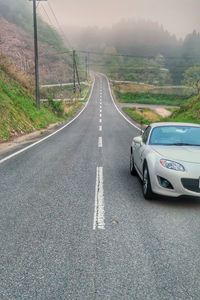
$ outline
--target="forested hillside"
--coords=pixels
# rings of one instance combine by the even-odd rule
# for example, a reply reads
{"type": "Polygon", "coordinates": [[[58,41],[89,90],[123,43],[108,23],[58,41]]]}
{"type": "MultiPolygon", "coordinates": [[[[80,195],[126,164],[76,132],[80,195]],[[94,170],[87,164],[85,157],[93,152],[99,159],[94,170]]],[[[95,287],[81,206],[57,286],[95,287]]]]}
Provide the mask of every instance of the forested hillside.
{"type": "MultiPolygon", "coordinates": [[[[32,6],[32,2],[24,0],[6,0],[8,1],[0,0],[0,26],[1,30],[0,39],[0,51],[5,55],[23,71],[33,76],[34,71],[33,40],[33,27],[32,6]]],[[[70,52],[63,55],[59,53],[68,51],[65,46],[63,41],[55,29],[50,26],[46,23],[38,16],[38,27],[39,49],[39,53],[40,73],[41,83],[64,81],[70,81],[72,77],[72,72],[71,67],[72,61],[70,52]]]]}
{"type": "Polygon", "coordinates": [[[181,84],[183,80],[183,75],[186,69],[194,65],[200,64],[200,35],[195,31],[187,36],[184,40],[177,39],[176,36],[171,34],[160,25],[154,22],[141,20],[140,21],[124,20],[112,26],[112,28],[106,28],[100,29],[96,27],[92,27],[77,31],[70,37],[76,45],[78,49],[94,52],[100,52],[100,55],[90,53],[90,60],[92,67],[102,71],[106,71],[114,79],[125,80],[142,81],[148,83],[169,84],[181,84]]]}

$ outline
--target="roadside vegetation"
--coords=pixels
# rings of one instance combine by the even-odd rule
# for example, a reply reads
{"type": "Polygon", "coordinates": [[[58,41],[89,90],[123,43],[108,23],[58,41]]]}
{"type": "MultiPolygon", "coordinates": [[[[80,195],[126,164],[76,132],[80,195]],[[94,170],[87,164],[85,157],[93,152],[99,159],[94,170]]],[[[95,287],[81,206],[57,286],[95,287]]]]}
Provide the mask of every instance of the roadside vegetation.
{"type": "Polygon", "coordinates": [[[177,106],[181,105],[184,101],[188,99],[189,98],[184,96],[170,95],[160,94],[142,93],[129,93],[131,92],[126,93],[116,92],[116,94],[117,98],[120,103],[132,103],[147,104],[162,105],[173,106],[177,106]]]}
{"type": "Polygon", "coordinates": [[[168,121],[179,122],[200,123],[200,98],[196,96],[189,99],[180,106],[181,107],[177,109],[175,108],[171,109],[171,113],[172,113],[170,117],[166,117],[164,118],[151,109],[146,108],[140,109],[142,108],[135,108],[123,107],[122,110],[131,118],[138,123],[143,125],[147,125],[153,122],[164,121],[162,122],[168,121]]]}
{"type": "Polygon", "coordinates": [[[147,125],[151,123],[151,122],[164,121],[187,122],[200,123],[200,96],[190,96],[189,98],[187,91],[184,94],[184,89],[177,95],[170,94],[168,90],[166,94],[160,94],[154,93],[154,86],[150,85],[140,85],[133,84],[131,88],[131,84],[115,83],[113,86],[113,90],[116,99],[118,103],[121,107],[124,112],[131,118],[138,123],[147,125]],[[167,117],[162,117],[164,116],[158,114],[156,108],[158,105],[171,112],[171,116],[167,117]],[[155,105],[154,108],[145,107],[144,104],[151,105],[155,105]],[[130,107],[125,107],[128,103],[130,107]],[[137,103],[137,107],[133,107],[137,103]],[[133,104],[132,108],[130,104],[133,104]],[[139,107],[141,103],[142,107],[139,107]]]}
{"type": "Polygon", "coordinates": [[[162,87],[158,86],[150,85],[146,84],[124,83],[118,83],[114,82],[113,85],[113,89],[116,98],[119,103],[132,103],[145,104],[158,105],[175,106],[179,106],[185,102],[189,98],[188,94],[188,90],[183,88],[178,90],[176,94],[173,92],[177,90],[173,86],[169,88],[162,89],[162,87]]]}
{"type": "Polygon", "coordinates": [[[21,76],[20,75],[19,71],[17,76],[12,69],[12,73],[6,71],[6,67],[4,65],[3,69],[0,64],[0,116],[1,114],[0,123],[0,142],[9,141],[11,138],[19,136],[23,134],[32,132],[36,130],[45,128],[49,125],[53,123],[58,123],[63,122],[73,117],[83,104],[79,101],[70,101],[68,104],[62,101],[58,102],[49,99],[49,101],[42,105],[40,110],[37,109],[32,94],[32,89],[28,89],[29,83],[25,84],[25,77],[22,76],[23,80],[20,81],[16,79],[21,76]]]}
{"type": "Polygon", "coordinates": [[[152,110],[147,108],[141,109],[134,108],[130,108],[124,107],[123,110],[129,117],[138,123],[144,125],[144,124],[147,125],[153,122],[157,122],[161,120],[161,117],[156,113],[152,110]]]}
{"type": "Polygon", "coordinates": [[[88,94],[89,87],[88,84],[81,83],[81,94],[78,90],[78,88],[76,93],[74,93],[73,88],[73,84],[64,86],[57,86],[43,87],[42,89],[43,97],[55,99],[67,99],[72,100],[75,98],[82,99],[84,100],[88,94]]]}
{"type": "Polygon", "coordinates": [[[200,97],[198,96],[196,96],[189,99],[189,100],[182,105],[181,105],[180,109],[174,111],[171,116],[170,118],[166,118],[162,120],[165,121],[170,121],[183,122],[200,123],[200,97]]]}

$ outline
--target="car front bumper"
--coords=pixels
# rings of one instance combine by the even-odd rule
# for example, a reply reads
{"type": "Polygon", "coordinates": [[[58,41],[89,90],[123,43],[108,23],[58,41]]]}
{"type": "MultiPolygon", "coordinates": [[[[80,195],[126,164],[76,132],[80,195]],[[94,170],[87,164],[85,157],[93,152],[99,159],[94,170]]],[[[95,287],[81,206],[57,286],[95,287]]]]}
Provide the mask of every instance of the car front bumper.
{"type": "Polygon", "coordinates": [[[164,167],[158,162],[157,163],[154,167],[155,168],[150,168],[150,178],[152,190],[154,193],[166,196],[175,197],[184,196],[188,196],[199,197],[200,199],[200,165],[195,166],[191,164],[187,163],[184,163],[185,171],[186,172],[182,172],[168,169],[164,167]],[[159,181],[158,176],[163,178],[170,182],[174,189],[170,189],[162,187],[159,181]]]}

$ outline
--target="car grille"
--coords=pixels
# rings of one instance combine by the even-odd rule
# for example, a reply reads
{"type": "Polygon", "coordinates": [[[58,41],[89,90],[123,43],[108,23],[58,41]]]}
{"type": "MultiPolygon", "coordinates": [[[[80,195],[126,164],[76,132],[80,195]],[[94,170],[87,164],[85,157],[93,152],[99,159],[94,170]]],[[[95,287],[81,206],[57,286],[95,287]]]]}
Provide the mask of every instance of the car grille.
{"type": "Polygon", "coordinates": [[[199,179],[183,178],[181,180],[182,184],[184,187],[184,188],[194,192],[200,193],[199,180],[199,179]]]}

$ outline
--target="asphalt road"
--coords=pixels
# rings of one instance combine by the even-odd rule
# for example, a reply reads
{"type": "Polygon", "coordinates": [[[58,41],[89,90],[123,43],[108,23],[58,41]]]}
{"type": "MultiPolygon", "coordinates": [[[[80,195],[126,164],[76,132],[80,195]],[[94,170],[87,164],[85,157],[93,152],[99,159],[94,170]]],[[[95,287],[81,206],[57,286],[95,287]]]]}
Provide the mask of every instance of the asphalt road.
{"type": "Polygon", "coordinates": [[[139,179],[131,177],[129,173],[129,149],[132,137],[138,134],[137,130],[122,118],[112,103],[106,79],[98,74],[90,101],[84,112],[70,125],[52,137],[30,149],[0,164],[0,299],[49,299],[154,299],[200,299],[200,201],[190,200],[156,199],[149,202],[143,199],[139,179]],[[100,99],[102,99],[102,108],[100,108],[100,99]]]}

